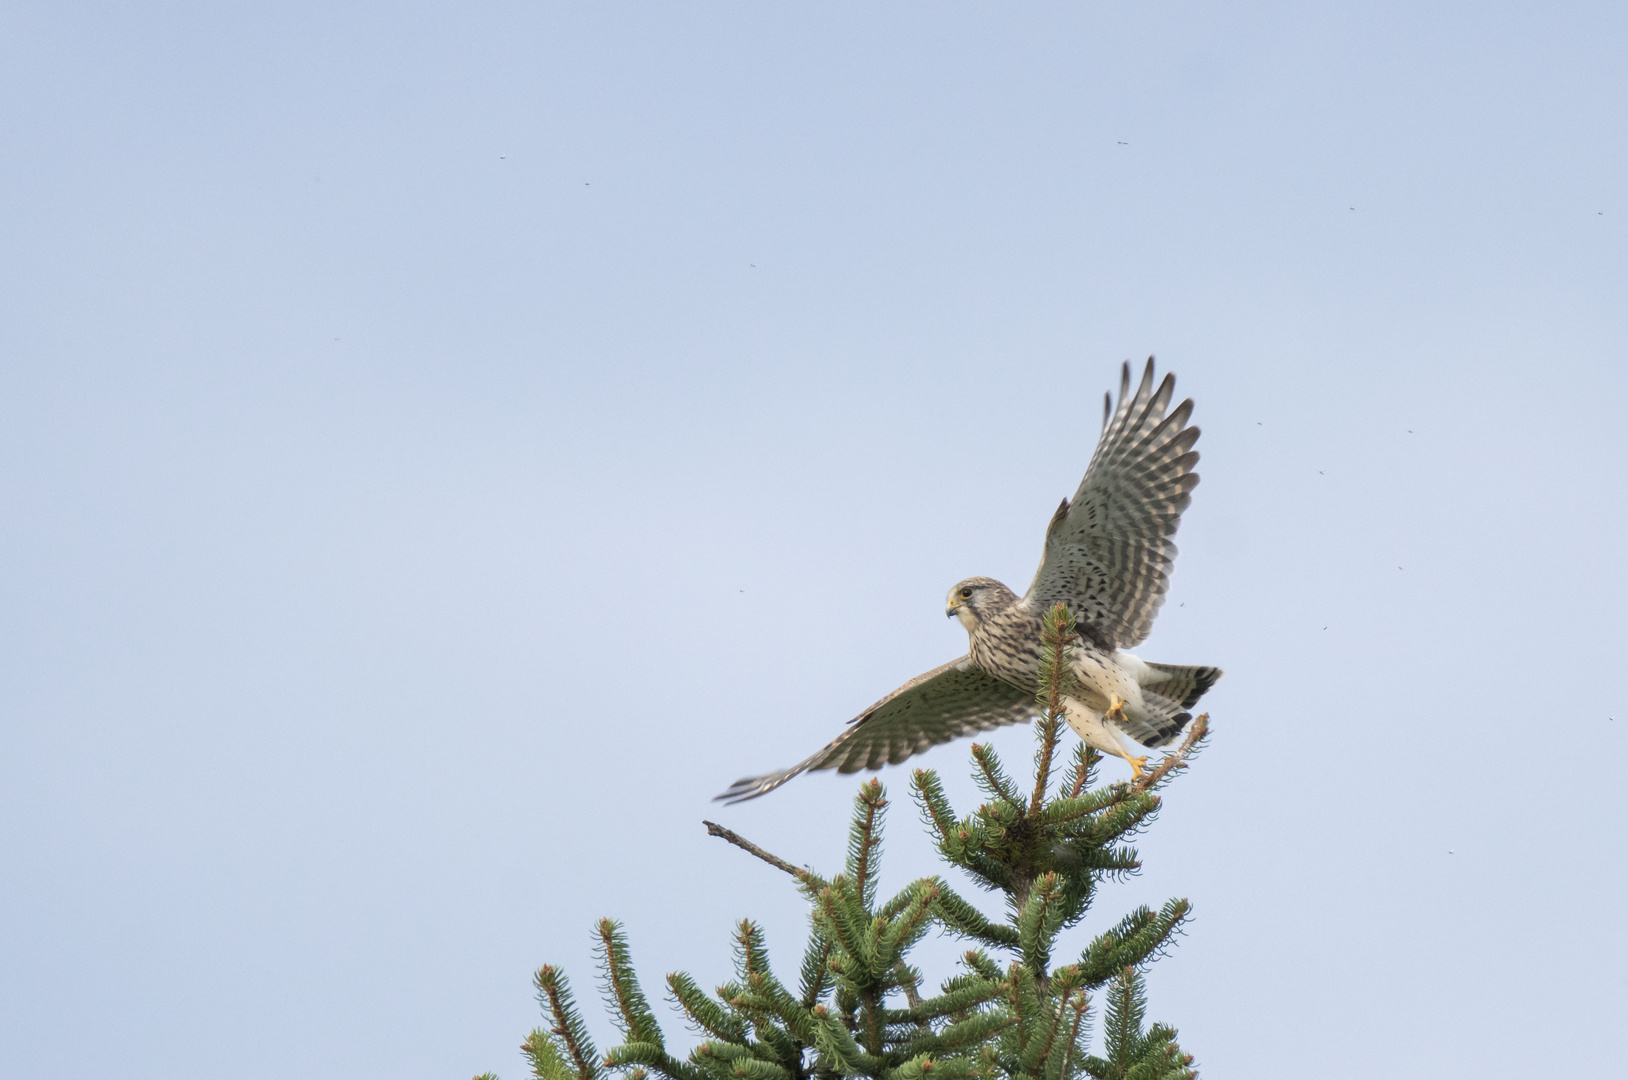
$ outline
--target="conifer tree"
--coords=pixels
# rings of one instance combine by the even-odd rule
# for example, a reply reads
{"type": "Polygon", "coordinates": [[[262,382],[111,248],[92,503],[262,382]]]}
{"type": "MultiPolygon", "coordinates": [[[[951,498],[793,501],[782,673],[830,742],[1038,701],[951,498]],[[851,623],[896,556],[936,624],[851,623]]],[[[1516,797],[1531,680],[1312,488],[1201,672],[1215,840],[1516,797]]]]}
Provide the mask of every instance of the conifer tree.
{"type": "Polygon", "coordinates": [[[1061,604],[1046,616],[1037,706],[1040,713],[1032,790],[1022,791],[987,745],[972,745],[975,779],[989,799],[969,815],[955,815],[933,770],[914,771],[911,791],[941,858],[1005,901],[1003,916],[991,918],[939,876],[919,879],[885,900],[879,898],[878,874],[886,800],[881,782],[869,779],[858,791],[844,872],[828,878],[784,861],[721,826],[706,823],[710,831],[789,873],[811,906],[809,938],[794,982],[784,982],[771,965],[759,926],[744,919],[734,931],[736,977],[709,995],[683,972],[667,976],[668,996],[702,1040],[682,1057],[674,1056],[643,992],[621,926],[606,918],[596,926],[602,987],[622,1041],[601,1055],[583,1022],[563,973],[546,964],[534,979],[547,1023],[521,1045],[537,1080],[610,1080],[612,1071],[633,1080],[876,1080],[1189,1080],[1197,1075],[1169,1026],[1144,1027],[1145,987],[1139,970],[1167,950],[1192,911],[1185,898],[1132,911],[1063,963],[1062,935],[1085,919],[1100,885],[1136,871],[1141,863],[1127,841],[1152,821],[1161,803],[1155,791],[1182,769],[1207,734],[1207,717],[1196,718],[1181,746],[1135,783],[1094,784],[1099,753],[1080,743],[1055,789],[1053,779],[1071,673],[1066,657],[1075,628],[1061,604]],[[960,970],[924,994],[924,975],[909,961],[913,947],[935,927],[967,941],[960,970]],[[1094,993],[1106,997],[1101,1054],[1089,1053],[1094,993]]]}

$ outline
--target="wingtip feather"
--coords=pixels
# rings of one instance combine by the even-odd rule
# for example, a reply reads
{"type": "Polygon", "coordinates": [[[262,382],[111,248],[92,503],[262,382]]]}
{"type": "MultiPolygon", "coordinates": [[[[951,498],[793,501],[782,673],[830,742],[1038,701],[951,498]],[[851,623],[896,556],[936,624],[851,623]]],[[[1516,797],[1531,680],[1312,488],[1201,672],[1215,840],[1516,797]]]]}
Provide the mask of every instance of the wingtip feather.
{"type": "Polygon", "coordinates": [[[725,792],[713,797],[711,801],[732,805],[758,798],[779,787],[803,771],[802,767],[758,776],[743,777],[732,784],[725,792]]]}

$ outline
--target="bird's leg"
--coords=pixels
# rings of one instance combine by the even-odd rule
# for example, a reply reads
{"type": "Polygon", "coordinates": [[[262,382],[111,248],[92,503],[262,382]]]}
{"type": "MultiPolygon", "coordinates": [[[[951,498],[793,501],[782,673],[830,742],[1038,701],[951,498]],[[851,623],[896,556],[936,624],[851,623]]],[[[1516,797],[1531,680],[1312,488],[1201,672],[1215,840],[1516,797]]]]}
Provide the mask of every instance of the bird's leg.
{"type": "MultiPolygon", "coordinates": [[[[1126,719],[1124,712],[1125,701],[1116,694],[1110,693],[1108,708],[1104,715],[1105,719],[1123,723],[1126,719]]],[[[1144,773],[1148,756],[1133,756],[1127,751],[1122,746],[1118,754],[1131,765],[1133,772],[1133,780],[1140,780],[1144,773]]]]}

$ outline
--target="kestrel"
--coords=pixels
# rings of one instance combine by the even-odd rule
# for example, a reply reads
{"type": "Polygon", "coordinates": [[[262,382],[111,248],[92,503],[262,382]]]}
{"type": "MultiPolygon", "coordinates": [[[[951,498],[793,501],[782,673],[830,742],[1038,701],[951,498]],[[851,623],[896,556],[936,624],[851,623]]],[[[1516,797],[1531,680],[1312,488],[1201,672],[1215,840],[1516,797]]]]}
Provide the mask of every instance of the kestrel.
{"type": "Polygon", "coordinates": [[[1104,396],[1104,427],[1092,459],[1072,500],[1064,499],[1048,524],[1041,563],[1026,593],[1020,597],[994,578],[972,577],[957,583],[947,595],[946,615],[958,618],[969,634],[969,653],[914,678],[863,711],[823,749],[788,769],[736,781],[718,800],[736,803],[766,794],[804,771],[831,769],[846,773],[900,763],[915,754],[966,734],[1028,720],[1036,715],[1042,615],[1059,601],[1067,605],[1079,636],[1069,650],[1076,688],[1065,700],[1065,720],[1085,743],[1106,754],[1124,759],[1139,778],[1148,759],[1133,744],[1156,748],[1174,741],[1191,718],[1189,710],[1223,673],[1218,668],[1146,662],[1123,650],[1143,642],[1164,599],[1176,550],[1171,538],[1198,482],[1197,427],[1187,425],[1193,406],[1190,399],[1169,410],[1176,380],[1169,374],[1154,388],[1154,362],[1150,356],[1134,395],[1130,393],[1130,364],[1123,364],[1118,409],[1104,396]]]}

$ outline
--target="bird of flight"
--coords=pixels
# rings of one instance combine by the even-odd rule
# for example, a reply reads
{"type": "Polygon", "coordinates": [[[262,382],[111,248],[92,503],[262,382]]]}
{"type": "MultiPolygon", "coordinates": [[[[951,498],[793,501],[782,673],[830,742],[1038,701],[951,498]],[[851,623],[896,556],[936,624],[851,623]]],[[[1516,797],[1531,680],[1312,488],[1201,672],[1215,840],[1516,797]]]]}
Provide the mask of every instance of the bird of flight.
{"type": "Polygon", "coordinates": [[[1092,748],[1127,761],[1138,778],[1147,762],[1130,741],[1154,748],[1173,742],[1192,717],[1188,711],[1223,673],[1216,667],[1148,663],[1123,650],[1144,642],[1165,596],[1176,550],[1171,538],[1198,482],[1197,427],[1187,425],[1194,403],[1189,399],[1169,410],[1176,380],[1169,374],[1154,388],[1154,361],[1150,356],[1134,395],[1130,392],[1131,366],[1123,364],[1118,407],[1104,394],[1104,430],[1073,500],[1064,499],[1048,524],[1041,563],[1026,593],[1020,597],[994,578],[972,577],[955,584],[947,598],[946,615],[958,618],[969,634],[969,653],[912,679],[865,710],[824,748],[788,769],[739,780],[716,799],[736,803],[764,795],[805,771],[833,769],[843,773],[880,768],[966,734],[1028,720],[1035,715],[1043,613],[1061,601],[1076,621],[1077,640],[1070,648],[1076,690],[1065,702],[1067,724],[1092,748]]]}

